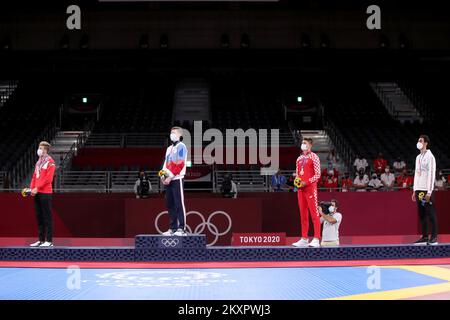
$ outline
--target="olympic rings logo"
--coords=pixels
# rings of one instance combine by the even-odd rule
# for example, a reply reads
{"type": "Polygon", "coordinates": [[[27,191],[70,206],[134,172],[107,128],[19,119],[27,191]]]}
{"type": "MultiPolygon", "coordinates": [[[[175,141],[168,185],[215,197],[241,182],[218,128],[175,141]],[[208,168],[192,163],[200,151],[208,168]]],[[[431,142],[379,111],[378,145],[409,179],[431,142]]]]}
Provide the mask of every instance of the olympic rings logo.
{"type": "MultiPolygon", "coordinates": [[[[211,246],[215,244],[218,240],[220,236],[223,236],[229,233],[232,227],[232,220],[229,214],[223,211],[215,211],[206,219],[200,212],[196,211],[189,211],[186,215],[186,221],[189,215],[195,215],[200,217],[201,221],[193,230],[186,222],[186,228],[189,233],[198,235],[204,233],[207,228],[210,233],[215,237],[214,240],[207,244],[207,246],[211,246]],[[228,222],[227,228],[222,232],[220,232],[217,226],[213,222],[212,224],[212,220],[216,215],[221,215],[225,216],[228,222]]],[[[161,216],[165,214],[169,214],[167,210],[161,212],[156,216],[155,221],[155,228],[159,234],[163,233],[159,227],[158,223],[161,216]]],[[[166,240],[171,239],[170,237],[166,240]]]]}
{"type": "Polygon", "coordinates": [[[179,244],[179,240],[175,238],[165,238],[161,240],[161,243],[166,247],[175,247],[179,244]]]}

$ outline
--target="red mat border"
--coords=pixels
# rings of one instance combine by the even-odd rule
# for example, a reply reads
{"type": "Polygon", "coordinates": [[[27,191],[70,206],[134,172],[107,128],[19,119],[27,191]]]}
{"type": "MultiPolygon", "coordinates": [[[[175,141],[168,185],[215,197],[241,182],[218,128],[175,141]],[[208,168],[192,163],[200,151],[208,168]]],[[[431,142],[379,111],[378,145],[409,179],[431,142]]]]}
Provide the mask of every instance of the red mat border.
{"type": "Polygon", "coordinates": [[[257,261],[253,262],[98,262],[56,261],[47,261],[43,262],[29,261],[0,261],[0,268],[59,268],[78,267],[82,269],[159,269],[163,268],[172,269],[205,269],[212,268],[216,269],[225,268],[282,268],[305,267],[339,267],[368,266],[375,265],[379,266],[404,265],[450,265],[450,258],[432,258],[430,259],[406,259],[384,260],[363,260],[341,261],[282,261],[276,262],[272,261],[262,262],[257,261]]]}

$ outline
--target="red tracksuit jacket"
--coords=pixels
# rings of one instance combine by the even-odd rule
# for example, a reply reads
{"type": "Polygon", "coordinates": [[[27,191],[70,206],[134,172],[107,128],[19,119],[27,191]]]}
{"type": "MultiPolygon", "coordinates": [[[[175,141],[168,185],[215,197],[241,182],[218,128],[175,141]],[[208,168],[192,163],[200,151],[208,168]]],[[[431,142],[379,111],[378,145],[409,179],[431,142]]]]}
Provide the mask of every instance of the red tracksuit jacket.
{"type": "Polygon", "coordinates": [[[55,169],[56,168],[54,160],[49,156],[39,160],[36,164],[32,179],[30,186],[30,189],[34,189],[36,187],[38,193],[51,194],[53,191],[52,186],[55,169]]]}
{"type": "Polygon", "coordinates": [[[305,187],[309,187],[311,185],[317,186],[317,183],[320,178],[321,174],[320,160],[318,156],[314,153],[310,151],[306,155],[302,153],[298,158],[296,162],[296,174],[300,179],[306,183],[305,187]],[[303,166],[303,175],[301,175],[301,170],[303,166]]]}

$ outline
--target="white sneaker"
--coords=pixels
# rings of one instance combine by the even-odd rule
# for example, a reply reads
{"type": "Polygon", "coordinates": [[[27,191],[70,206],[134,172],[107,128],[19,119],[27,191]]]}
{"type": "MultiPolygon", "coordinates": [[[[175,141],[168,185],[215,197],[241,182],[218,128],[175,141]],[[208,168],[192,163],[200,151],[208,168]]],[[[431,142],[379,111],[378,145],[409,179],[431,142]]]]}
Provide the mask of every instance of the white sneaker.
{"type": "Polygon", "coordinates": [[[53,243],[49,242],[48,243],[47,241],[43,243],[39,246],[42,247],[53,247],[53,243]]]}
{"type": "Polygon", "coordinates": [[[183,229],[179,229],[173,234],[176,236],[187,236],[187,234],[183,229]]]}
{"type": "Polygon", "coordinates": [[[300,240],[292,244],[293,246],[298,247],[307,247],[308,245],[308,239],[301,238],[300,240]]]}
{"type": "Polygon", "coordinates": [[[315,238],[309,243],[309,247],[320,247],[320,244],[319,239],[315,238]]]}
{"type": "Polygon", "coordinates": [[[40,245],[44,243],[40,241],[36,241],[38,242],[33,243],[28,246],[33,247],[37,247],[42,246],[40,245]]]}
{"type": "Polygon", "coordinates": [[[171,229],[169,229],[169,230],[161,234],[165,236],[170,236],[174,235],[174,231],[171,229]]]}

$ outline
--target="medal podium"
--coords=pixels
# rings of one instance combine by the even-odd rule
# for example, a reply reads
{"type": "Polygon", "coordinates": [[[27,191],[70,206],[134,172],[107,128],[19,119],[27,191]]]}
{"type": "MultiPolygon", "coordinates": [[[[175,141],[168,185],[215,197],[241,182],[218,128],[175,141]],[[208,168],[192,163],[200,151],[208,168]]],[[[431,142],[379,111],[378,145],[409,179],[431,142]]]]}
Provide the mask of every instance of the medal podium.
{"type": "Polygon", "coordinates": [[[434,246],[415,246],[411,244],[401,245],[344,245],[333,247],[309,248],[298,248],[291,246],[206,246],[206,235],[171,236],[149,235],[135,235],[135,246],[105,247],[58,246],[47,248],[15,247],[0,247],[0,261],[90,261],[94,262],[103,261],[118,262],[122,261],[131,262],[161,262],[176,261],[199,262],[282,261],[339,261],[362,260],[405,259],[428,258],[440,258],[450,256],[450,244],[441,244],[434,246]]]}

